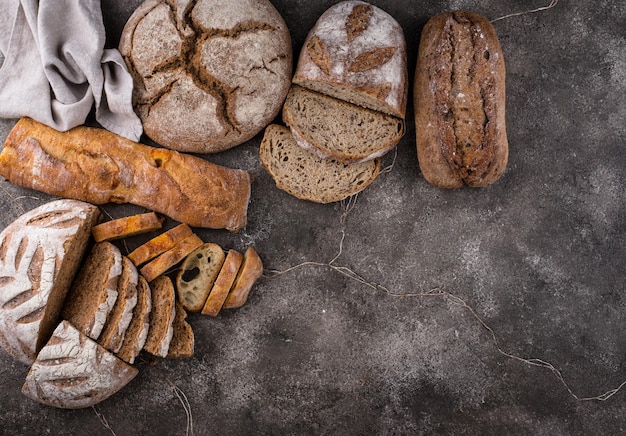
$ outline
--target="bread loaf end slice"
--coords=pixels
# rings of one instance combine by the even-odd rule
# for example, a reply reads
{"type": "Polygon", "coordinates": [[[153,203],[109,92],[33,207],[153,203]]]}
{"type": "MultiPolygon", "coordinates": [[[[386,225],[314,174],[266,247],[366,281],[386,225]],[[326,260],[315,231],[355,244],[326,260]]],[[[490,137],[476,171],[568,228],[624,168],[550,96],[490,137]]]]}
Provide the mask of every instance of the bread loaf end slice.
{"type": "Polygon", "coordinates": [[[348,163],[365,161],[381,157],[393,148],[400,140],[404,134],[404,121],[400,118],[365,108],[316,92],[293,85],[283,106],[283,121],[290,127],[297,142],[305,148],[313,147],[321,156],[348,163]]]}
{"type": "Polygon", "coordinates": [[[321,203],[329,203],[342,200],[361,191],[371,184],[380,173],[380,160],[376,159],[366,162],[350,164],[341,163],[334,160],[324,159],[306,150],[299,146],[288,128],[274,124],[267,127],[261,144],[260,153],[261,162],[272,177],[279,188],[300,199],[321,203]]]}
{"type": "Polygon", "coordinates": [[[186,321],[187,313],[181,303],[177,301],[175,305],[176,307],[176,314],[173,325],[173,335],[168,349],[167,358],[180,358],[191,357],[194,351],[195,339],[193,330],[190,324],[186,321]]]}
{"type": "Polygon", "coordinates": [[[55,200],[23,214],[0,233],[0,345],[10,354],[22,363],[31,364],[58,324],[61,310],[72,281],[80,266],[90,238],[92,228],[101,218],[98,208],[90,204],[74,200],[55,200]]]}

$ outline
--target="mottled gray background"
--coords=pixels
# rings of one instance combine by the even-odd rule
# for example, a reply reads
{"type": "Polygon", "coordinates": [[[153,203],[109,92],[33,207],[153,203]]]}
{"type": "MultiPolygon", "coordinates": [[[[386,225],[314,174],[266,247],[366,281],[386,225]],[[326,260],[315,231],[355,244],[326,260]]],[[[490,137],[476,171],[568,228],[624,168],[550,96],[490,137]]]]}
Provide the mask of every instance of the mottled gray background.
{"type": "MultiPolygon", "coordinates": [[[[576,435],[624,433],[626,418],[626,388],[601,402],[626,379],[626,267],[625,147],[626,133],[626,7],[621,0],[587,1],[561,0],[552,10],[496,21],[507,67],[507,123],[511,158],[504,176],[490,188],[447,191],[429,186],[421,176],[416,159],[413,108],[409,106],[406,135],[398,147],[395,164],[351,204],[319,205],[300,201],[276,189],[257,158],[260,137],[208,160],[251,171],[255,176],[247,229],[235,235],[224,231],[198,231],[204,240],[241,250],[253,244],[268,268],[243,308],[212,318],[195,315],[188,318],[196,333],[196,356],[187,360],[165,361],[143,355],[138,364],[140,375],[112,398],[89,410],[65,411],[42,406],[22,396],[20,390],[28,368],[0,352],[0,434],[183,435],[188,431],[187,402],[190,408],[194,434],[463,434],[576,435]],[[283,270],[304,262],[327,263],[342,252],[332,265],[356,272],[365,284],[327,266],[307,264],[278,276],[268,270],[283,270]]],[[[398,19],[408,40],[410,73],[413,78],[419,34],[427,19],[437,13],[463,7],[493,18],[546,5],[548,1],[432,1],[372,1],[398,19]]],[[[291,31],[296,55],[315,20],[334,1],[274,0],[291,31]]],[[[0,182],[1,229],[24,211],[50,198],[0,182]]],[[[101,0],[110,47],[117,44],[123,25],[140,1],[101,0]]],[[[105,207],[112,217],[136,211],[131,207],[105,207]]],[[[144,241],[140,236],[119,245],[126,252],[144,241]]],[[[0,133],[3,140],[15,121],[1,120],[0,133]]],[[[394,152],[383,163],[392,164],[394,152]]]]}

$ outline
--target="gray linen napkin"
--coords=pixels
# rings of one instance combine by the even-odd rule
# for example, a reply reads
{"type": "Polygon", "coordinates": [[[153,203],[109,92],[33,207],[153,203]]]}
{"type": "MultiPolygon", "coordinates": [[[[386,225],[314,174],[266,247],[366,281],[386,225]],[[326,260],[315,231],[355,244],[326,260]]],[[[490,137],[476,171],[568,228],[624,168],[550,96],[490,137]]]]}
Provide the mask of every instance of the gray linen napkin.
{"type": "Polygon", "coordinates": [[[105,32],[99,0],[0,0],[0,50],[4,56],[4,61],[0,67],[0,118],[16,118],[27,116],[62,131],[83,124],[95,104],[95,118],[104,128],[137,142],[142,134],[142,123],[132,109],[132,79],[120,54],[116,49],[105,49],[105,32]]]}

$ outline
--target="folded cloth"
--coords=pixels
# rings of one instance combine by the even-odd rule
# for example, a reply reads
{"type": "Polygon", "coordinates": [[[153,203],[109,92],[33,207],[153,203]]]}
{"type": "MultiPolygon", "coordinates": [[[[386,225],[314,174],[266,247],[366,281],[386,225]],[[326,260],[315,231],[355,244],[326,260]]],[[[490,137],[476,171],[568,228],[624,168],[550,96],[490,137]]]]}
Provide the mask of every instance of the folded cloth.
{"type": "Polygon", "coordinates": [[[83,124],[95,104],[95,118],[104,128],[134,141],[138,141],[142,133],[142,124],[132,107],[132,78],[118,50],[104,48],[106,37],[99,0],[0,0],[0,50],[4,56],[4,61],[0,67],[0,118],[16,118],[27,116],[61,131],[83,124]]]}

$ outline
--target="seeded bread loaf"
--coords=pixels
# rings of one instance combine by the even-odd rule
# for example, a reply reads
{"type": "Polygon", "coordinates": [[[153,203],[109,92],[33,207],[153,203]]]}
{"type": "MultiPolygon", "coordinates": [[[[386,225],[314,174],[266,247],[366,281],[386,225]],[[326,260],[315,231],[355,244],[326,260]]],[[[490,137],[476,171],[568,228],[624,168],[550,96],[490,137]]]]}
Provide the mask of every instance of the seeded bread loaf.
{"type": "Polygon", "coordinates": [[[277,187],[300,199],[321,203],[328,203],[342,200],[363,190],[373,182],[380,172],[380,160],[376,159],[361,163],[347,164],[328,159],[324,159],[298,145],[288,128],[273,124],[266,129],[260,148],[260,158],[263,165],[275,181],[277,187]]]}
{"type": "Polygon", "coordinates": [[[222,307],[225,309],[239,308],[245,303],[252,288],[263,272],[263,266],[262,261],[257,252],[252,247],[248,247],[244,253],[243,263],[240,268],[234,283],[222,307]]]}
{"type": "Polygon", "coordinates": [[[223,249],[217,244],[213,243],[205,243],[196,249],[187,256],[181,265],[176,278],[176,287],[179,300],[184,308],[191,312],[197,312],[201,311],[224,262],[226,256],[223,249]]]}
{"type": "Polygon", "coordinates": [[[176,300],[174,287],[172,281],[166,276],[160,276],[153,281],[149,283],[151,291],[152,301],[152,308],[148,336],[144,345],[144,349],[155,356],[162,357],[166,357],[168,352],[169,346],[173,336],[173,325],[176,314],[175,304],[176,300]]]}
{"type": "Polygon", "coordinates": [[[123,268],[122,256],[118,248],[109,242],[101,242],[93,246],[78,273],[68,294],[61,313],[61,317],[68,321],[82,333],[96,341],[103,330],[108,317],[115,305],[118,295],[117,287],[123,268]]]}
{"type": "Polygon", "coordinates": [[[91,228],[101,217],[96,206],[73,200],[57,200],[45,204],[22,215],[0,233],[0,345],[22,363],[31,364],[57,325],[61,310],[72,281],[79,268],[91,234],[91,228]]]}
{"type": "Polygon", "coordinates": [[[293,80],[294,84],[355,104],[404,119],[406,107],[408,86],[406,56],[406,42],[402,28],[394,18],[379,8],[362,1],[349,0],[335,4],[323,13],[309,33],[302,48],[293,80]]]}
{"type": "Polygon", "coordinates": [[[117,356],[128,363],[132,364],[143,348],[147,338],[150,325],[150,317],[152,308],[151,291],[147,281],[139,275],[137,287],[137,304],[134,309],[131,322],[124,336],[124,340],[120,349],[117,353],[117,356]]]}
{"type": "Polygon", "coordinates": [[[78,409],[92,406],[108,398],[126,385],[138,374],[138,370],[124,362],[76,329],[68,321],[62,321],[54,331],[52,337],[39,353],[28,374],[22,389],[23,394],[32,399],[49,406],[68,409],[78,409]]]}
{"type": "Polygon", "coordinates": [[[0,175],[17,185],[63,197],[86,201],[93,204],[118,203],[131,203],[168,216],[180,222],[199,227],[222,228],[235,231],[245,227],[250,193],[251,175],[246,171],[230,169],[210,163],[202,158],[133,142],[102,129],[83,127],[77,127],[67,132],[60,132],[24,117],[17,123],[8,136],[0,156],[0,175]]]}
{"type": "Polygon", "coordinates": [[[457,188],[464,185],[478,187],[489,185],[498,179],[504,171],[508,160],[508,145],[505,123],[505,66],[502,52],[496,32],[487,18],[469,11],[457,11],[437,15],[431,18],[424,27],[421,35],[415,79],[414,100],[418,160],[424,178],[433,185],[445,188],[457,188]]]}
{"type": "Polygon", "coordinates": [[[273,120],[279,112],[289,87],[292,73],[292,57],[291,38],[284,20],[268,0],[184,0],[175,2],[163,0],[146,0],[133,14],[124,27],[119,48],[134,79],[134,106],[143,123],[145,134],[161,145],[180,151],[200,153],[213,153],[241,144],[254,136],[273,120]]]}
{"type": "Polygon", "coordinates": [[[230,249],[221,268],[202,310],[203,315],[217,316],[220,311],[237,276],[239,270],[243,261],[243,255],[235,250],[230,249]]]}
{"type": "Polygon", "coordinates": [[[122,345],[127,330],[132,319],[134,309],[137,303],[138,270],[127,257],[122,256],[122,272],[118,281],[117,289],[118,295],[116,302],[106,321],[103,331],[98,339],[98,343],[111,352],[117,353],[122,345]]]}
{"type": "Polygon", "coordinates": [[[294,137],[299,145],[324,157],[347,163],[364,161],[381,157],[394,147],[404,135],[404,121],[396,117],[368,109],[293,85],[283,106],[283,120],[290,128],[294,137]]]}

